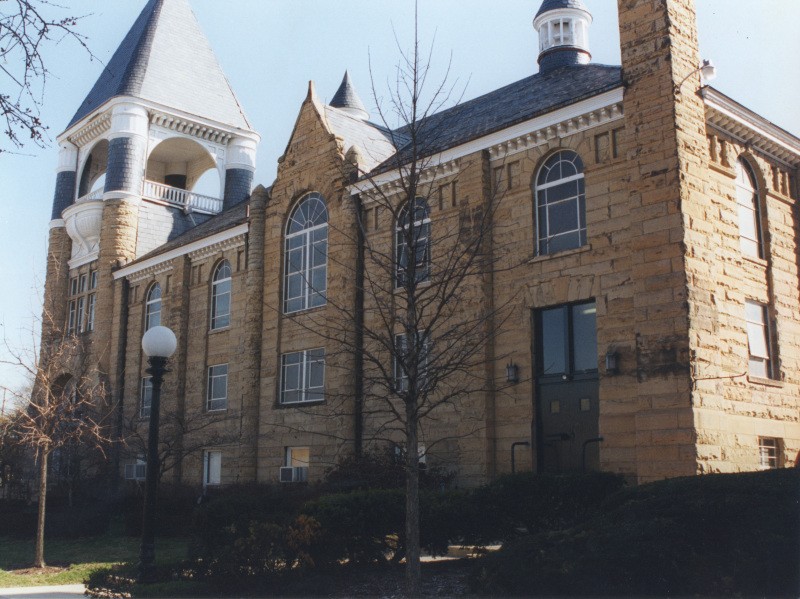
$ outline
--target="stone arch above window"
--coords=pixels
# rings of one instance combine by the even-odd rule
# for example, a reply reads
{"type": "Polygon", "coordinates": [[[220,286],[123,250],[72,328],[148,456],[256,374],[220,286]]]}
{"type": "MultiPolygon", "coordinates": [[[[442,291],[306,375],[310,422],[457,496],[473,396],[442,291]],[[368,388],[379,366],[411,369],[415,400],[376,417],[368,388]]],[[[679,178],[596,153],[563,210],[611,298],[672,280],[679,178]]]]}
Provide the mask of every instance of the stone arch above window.
{"type": "Polygon", "coordinates": [[[231,314],[232,282],[232,272],[230,264],[227,260],[221,260],[214,270],[211,281],[211,303],[210,326],[211,330],[221,329],[230,326],[231,314]]]}
{"type": "Polygon", "coordinates": [[[585,185],[584,174],[584,163],[576,152],[569,150],[562,150],[550,156],[539,169],[534,191],[535,195],[537,242],[537,255],[546,255],[584,246],[587,242],[585,185]]]}
{"type": "Polygon", "coordinates": [[[328,211],[324,198],[316,191],[306,195],[299,201],[290,214],[287,224],[285,238],[284,313],[291,313],[325,305],[327,300],[328,211]]]}
{"type": "Polygon", "coordinates": [[[157,283],[153,283],[150,287],[146,295],[145,306],[145,331],[157,326],[161,326],[162,296],[161,286],[157,283]]]}
{"type": "Polygon", "coordinates": [[[757,177],[751,165],[744,157],[740,157],[737,161],[735,166],[736,174],[735,186],[741,250],[744,255],[757,258],[763,258],[765,254],[763,238],[761,202],[757,177]]]}
{"type": "Polygon", "coordinates": [[[417,283],[426,281],[430,278],[431,260],[431,229],[430,208],[426,198],[418,197],[414,201],[413,220],[410,215],[409,206],[403,207],[398,215],[395,230],[396,269],[395,276],[395,286],[399,288],[406,285],[408,273],[413,268],[413,276],[417,283]],[[414,257],[413,262],[410,257],[414,257]]]}

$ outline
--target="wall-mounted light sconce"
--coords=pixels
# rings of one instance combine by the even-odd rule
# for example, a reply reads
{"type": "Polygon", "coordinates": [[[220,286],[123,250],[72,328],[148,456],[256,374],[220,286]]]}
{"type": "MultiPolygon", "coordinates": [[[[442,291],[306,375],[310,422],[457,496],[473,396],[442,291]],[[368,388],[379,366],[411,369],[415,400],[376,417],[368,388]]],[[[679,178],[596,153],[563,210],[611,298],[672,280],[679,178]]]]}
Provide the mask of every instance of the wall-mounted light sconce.
{"type": "Polygon", "coordinates": [[[606,374],[617,374],[619,371],[619,357],[617,352],[613,349],[609,349],[605,356],[605,368],[606,374]]]}
{"type": "Polygon", "coordinates": [[[506,368],[507,382],[514,384],[519,383],[519,366],[510,361],[506,368]]]}
{"type": "Polygon", "coordinates": [[[680,94],[681,87],[690,77],[700,71],[703,82],[707,83],[716,78],[716,68],[711,60],[703,60],[702,64],[696,69],[691,72],[679,83],[675,87],[675,92],[680,94]]]}

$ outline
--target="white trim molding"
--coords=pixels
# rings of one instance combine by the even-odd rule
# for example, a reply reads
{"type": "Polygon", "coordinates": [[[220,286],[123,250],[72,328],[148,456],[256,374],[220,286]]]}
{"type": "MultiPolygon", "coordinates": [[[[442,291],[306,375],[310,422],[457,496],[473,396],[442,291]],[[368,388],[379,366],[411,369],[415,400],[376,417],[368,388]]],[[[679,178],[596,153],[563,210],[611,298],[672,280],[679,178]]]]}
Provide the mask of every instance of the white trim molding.
{"type": "MultiPolygon", "coordinates": [[[[598,95],[529,120],[472,140],[425,159],[431,169],[477,152],[488,149],[493,160],[524,151],[556,137],[564,137],[623,118],[622,104],[623,98],[623,88],[619,87],[598,95]]],[[[359,181],[349,187],[350,194],[364,193],[400,179],[401,174],[396,168],[366,180],[359,181]]]]}
{"type": "MultiPolygon", "coordinates": [[[[209,248],[214,248],[209,254],[217,253],[220,247],[236,247],[245,243],[245,236],[249,230],[249,223],[242,224],[187,244],[151,258],[122,267],[113,274],[114,279],[118,280],[124,277],[128,278],[144,270],[160,265],[187,254],[193,254],[198,255],[209,248]]],[[[198,259],[193,255],[191,259],[198,259]]]]}
{"type": "Polygon", "coordinates": [[[713,88],[706,86],[700,92],[705,102],[708,126],[730,136],[744,144],[748,145],[788,167],[793,168],[800,166],[800,139],[760,116],[713,88]]]}

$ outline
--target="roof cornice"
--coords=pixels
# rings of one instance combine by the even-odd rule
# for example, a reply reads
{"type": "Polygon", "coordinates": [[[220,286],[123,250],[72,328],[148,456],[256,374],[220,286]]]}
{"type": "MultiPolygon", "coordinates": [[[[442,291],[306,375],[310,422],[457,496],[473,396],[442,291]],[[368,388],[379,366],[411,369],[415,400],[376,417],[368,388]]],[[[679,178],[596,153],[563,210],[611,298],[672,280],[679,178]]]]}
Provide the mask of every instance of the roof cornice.
{"type": "MultiPolygon", "coordinates": [[[[481,137],[446,150],[431,157],[425,157],[426,167],[435,169],[441,165],[449,164],[465,156],[484,150],[489,150],[492,159],[497,159],[523,151],[557,137],[564,137],[623,117],[622,107],[623,89],[621,86],[608,91],[481,137]]],[[[351,195],[389,186],[400,178],[402,169],[395,168],[355,183],[349,187],[351,195]]]]}
{"type": "Polygon", "coordinates": [[[79,141],[89,141],[106,130],[97,127],[109,121],[112,109],[118,104],[133,103],[141,106],[148,110],[151,122],[200,138],[224,144],[234,136],[254,140],[257,144],[261,139],[258,133],[211,120],[154,102],[131,96],[115,96],[88,115],[67,129],[57,137],[57,142],[68,141],[80,146],[79,141]]]}
{"type": "Polygon", "coordinates": [[[800,165],[800,139],[711,87],[706,86],[699,91],[705,102],[707,123],[711,126],[749,145],[789,167],[796,168],[800,165]]]}

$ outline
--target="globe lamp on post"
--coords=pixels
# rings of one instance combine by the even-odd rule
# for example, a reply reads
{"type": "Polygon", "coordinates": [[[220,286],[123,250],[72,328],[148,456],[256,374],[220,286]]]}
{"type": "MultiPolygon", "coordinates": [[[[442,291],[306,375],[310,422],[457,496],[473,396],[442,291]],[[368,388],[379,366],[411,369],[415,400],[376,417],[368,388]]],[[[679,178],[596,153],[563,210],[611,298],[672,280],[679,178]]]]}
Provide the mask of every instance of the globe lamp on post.
{"type": "Polygon", "coordinates": [[[177,347],[176,335],[169,328],[162,326],[155,326],[145,333],[142,340],[142,347],[150,366],[146,371],[152,378],[152,390],[147,451],[147,459],[142,534],[139,571],[139,582],[152,582],[155,568],[155,547],[154,543],[156,507],[160,465],[158,455],[159,433],[160,395],[164,375],[168,372],[167,361],[174,353],[177,347]]]}

